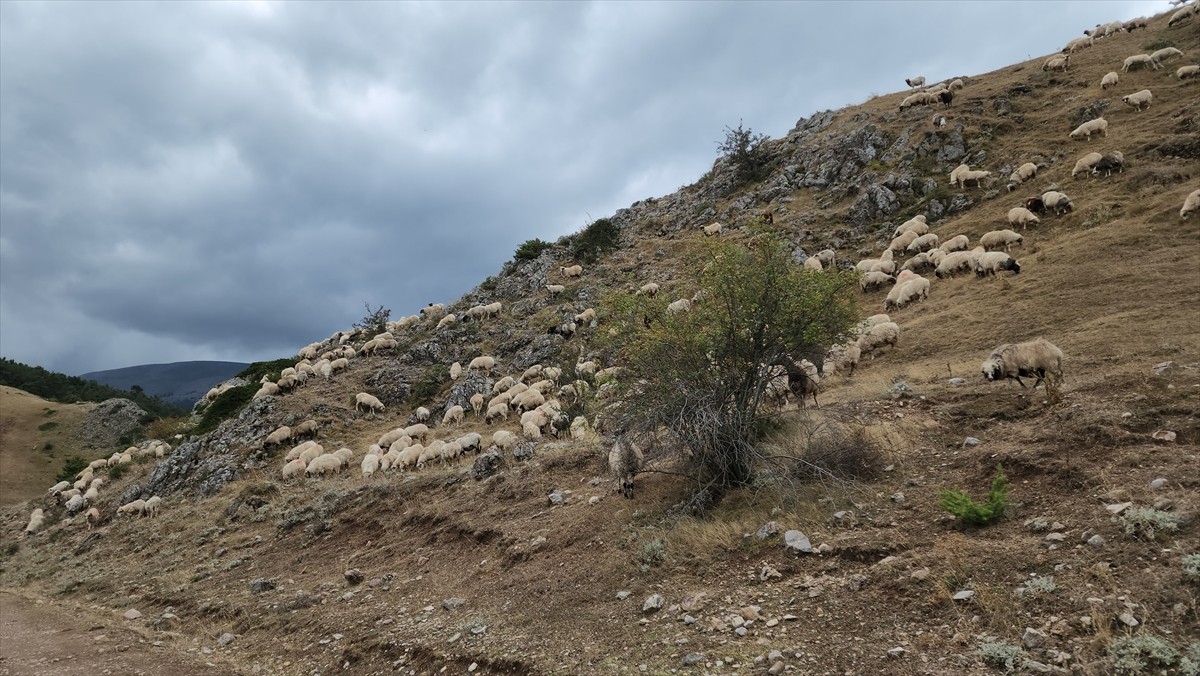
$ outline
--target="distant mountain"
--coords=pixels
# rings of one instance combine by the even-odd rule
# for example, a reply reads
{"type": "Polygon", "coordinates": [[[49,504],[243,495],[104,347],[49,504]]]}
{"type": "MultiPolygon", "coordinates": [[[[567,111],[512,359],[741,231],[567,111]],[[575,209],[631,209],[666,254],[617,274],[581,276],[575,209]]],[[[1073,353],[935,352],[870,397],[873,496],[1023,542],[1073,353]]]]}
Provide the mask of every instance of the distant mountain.
{"type": "Polygon", "coordinates": [[[216,361],[190,361],[165,364],[142,365],[83,374],[82,378],[90,379],[117,388],[130,389],[137,385],[146,393],[160,398],[167,402],[189,409],[214,386],[244,370],[249,364],[243,363],[216,361]]]}

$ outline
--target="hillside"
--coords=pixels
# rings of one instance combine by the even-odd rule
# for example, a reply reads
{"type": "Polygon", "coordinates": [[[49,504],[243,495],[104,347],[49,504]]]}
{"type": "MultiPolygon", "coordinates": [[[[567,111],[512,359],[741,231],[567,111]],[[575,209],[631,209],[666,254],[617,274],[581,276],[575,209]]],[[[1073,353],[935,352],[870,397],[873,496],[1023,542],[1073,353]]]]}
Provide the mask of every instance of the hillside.
{"type": "Polygon", "coordinates": [[[47,487],[56,482],[54,478],[62,469],[65,458],[80,453],[79,443],[75,437],[79,426],[94,404],[63,404],[51,402],[26,392],[5,386],[0,386],[0,503],[9,504],[21,502],[42,495],[47,487]]]}
{"type": "Polygon", "coordinates": [[[156,417],[178,416],[184,413],[183,409],[142,392],[124,390],[108,386],[92,380],[51,371],[39,366],[31,366],[5,358],[0,358],[0,385],[16,388],[59,403],[98,402],[115,398],[130,399],[156,417]]]}
{"type": "Polygon", "coordinates": [[[118,389],[129,390],[137,385],[147,394],[187,411],[213,387],[237,374],[247,367],[246,363],[212,361],[190,361],[165,364],[149,364],[82,374],[82,378],[95,381],[118,389]]]}
{"type": "MultiPolygon", "coordinates": [[[[980,674],[1006,671],[1093,674],[1130,673],[1193,673],[1200,660],[1197,511],[1200,482],[1200,219],[1179,220],[1180,204],[1200,183],[1200,80],[1176,81],[1169,73],[1200,53],[1200,18],[1169,29],[1165,13],[1143,30],[1112,35],[1073,55],[1067,72],[1043,72],[1044,57],[968,78],[950,108],[897,110],[907,90],[800,120],[787,137],[767,142],[769,177],[741,188],[727,160],[678,193],[637,203],[605,220],[617,236],[610,249],[602,227],[565,238],[530,260],[511,263],[446,309],[459,316],[472,306],[501,302],[501,316],[439,327],[436,318],[395,329],[397,348],[366,355],[366,335],[344,334],[355,355],[328,377],[315,376],[286,393],[235,406],[216,432],[179,442],[164,459],[135,462],[99,494],[100,525],[93,530],[50,503],[45,533],[18,538],[38,500],[0,512],[0,583],[66,614],[76,607],[143,629],[169,653],[200,652],[219,669],[247,673],[755,673],[980,674]],[[586,358],[610,367],[604,299],[653,280],[669,301],[694,296],[690,254],[710,222],[725,223],[724,240],[745,241],[766,211],[801,260],[830,247],[844,266],[881,254],[897,225],[922,213],[941,240],[1006,228],[1009,208],[1055,187],[1070,196],[1075,210],[1023,230],[1019,275],[934,277],[927,300],[890,312],[901,331],[897,347],[822,380],[821,409],[787,406],[767,445],[809,452],[826,428],[855,428],[882,456],[875,479],[818,482],[760,472],[758,481],[697,516],[680,507],[690,494],[660,448],[625,500],[605,467],[612,436],[573,441],[549,436],[523,444],[490,467],[487,442],[498,429],[521,433],[516,417],[489,427],[470,413],[460,427],[439,425],[444,410],[535,364],[575,369],[586,358]],[[483,454],[363,479],[358,462],[383,433],[411,423],[419,405],[431,408],[434,437],[483,434],[483,454]],[[999,343],[1047,337],[1066,353],[1062,399],[980,378],[980,362],[999,343]],[[352,449],[351,469],[331,477],[282,480],[284,448],[261,449],[267,433],[315,420],[324,449],[352,449]],[[946,487],[983,495],[999,463],[1011,481],[1006,515],[986,528],[967,528],[937,506],[946,487]],[[1100,90],[1100,79],[1129,55],[1173,45],[1192,58],[1123,74],[1116,89],[1100,90]],[[1091,150],[1123,153],[1128,167],[1110,177],[1070,177],[1077,158],[1091,150]],[[166,500],[157,518],[117,518],[116,507],[154,494],[166,500]],[[949,187],[947,176],[961,161],[993,173],[981,187],[949,187]],[[1109,122],[1107,137],[1074,142],[1067,133],[1100,112],[1109,122]],[[602,312],[568,340],[548,331],[588,308],[602,312]],[[450,364],[493,355],[497,368],[451,380],[450,364]],[[1009,193],[1004,179],[1027,160],[1040,166],[1037,177],[1009,193]],[[1148,111],[1128,109],[1119,97],[1148,87],[1155,97],[1148,111]],[[794,528],[808,536],[814,552],[790,551],[781,534],[794,528]],[[355,410],[354,394],[371,393],[387,408],[380,414],[355,410]],[[560,269],[592,254],[580,278],[564,278],[560,269]]],[[[863,316],[882,311],[886,290],[862,295],[863,316]]],[[[582,410],[603,423],[605,401],[587,398],[582,410]]],[[[316,354],[343,348],[338,339],[320,340],[316,354]]]]}

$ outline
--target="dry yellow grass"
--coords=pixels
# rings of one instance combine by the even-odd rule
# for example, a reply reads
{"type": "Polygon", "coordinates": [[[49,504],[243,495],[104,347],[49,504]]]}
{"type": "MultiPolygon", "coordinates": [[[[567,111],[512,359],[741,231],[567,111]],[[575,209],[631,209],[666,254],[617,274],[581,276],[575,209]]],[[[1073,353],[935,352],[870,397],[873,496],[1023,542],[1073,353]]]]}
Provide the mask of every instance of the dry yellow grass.
{"type": "Polygon", "coordinates": [[[11,387],[0,386],[0,503],[17,503],[43,494],[54,483],[54,477],[61,471],[65,457],[79,453],[75,435],[81,420],[95,404],[59,404],[11,387]]]}

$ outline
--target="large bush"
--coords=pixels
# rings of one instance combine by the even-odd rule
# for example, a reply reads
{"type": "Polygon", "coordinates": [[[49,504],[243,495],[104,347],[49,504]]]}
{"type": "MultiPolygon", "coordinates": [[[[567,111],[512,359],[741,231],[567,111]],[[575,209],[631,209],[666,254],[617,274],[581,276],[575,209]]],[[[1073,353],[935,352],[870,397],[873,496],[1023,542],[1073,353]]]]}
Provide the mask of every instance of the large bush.
{"type": "Polygon", "coordinates": [[[619,228],[606,217],[593,222],[572,238],[571,243],[571,252],[574,259],[586,263],[594,263],[604,254],[616,248],[619,241],[619,228]]]}

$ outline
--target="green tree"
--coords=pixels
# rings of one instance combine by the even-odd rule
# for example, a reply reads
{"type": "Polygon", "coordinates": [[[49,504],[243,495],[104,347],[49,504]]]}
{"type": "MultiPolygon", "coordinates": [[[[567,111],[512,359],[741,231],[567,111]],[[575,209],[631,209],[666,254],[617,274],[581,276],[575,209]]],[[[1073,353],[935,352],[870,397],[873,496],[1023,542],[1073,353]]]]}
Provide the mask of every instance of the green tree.
{"type": "Polygon", "coordinates": [[[390,310],[382,305],[376,309],[372,309],[369,303],[364,302],[366,313],[363,318],[353,324],[353,328],[366,330],[372,336],[384,332],[390,317],[390,310]]]}
{"type": "Polygon", "coordinates": [[[545,250],[554,245],[549,242],[537,238],[524,241],[514,253],[514,260],[519,261],[526,261],[535,259],[541,255],[545,250]]]}
{"type": "Polygon", "coordinates": [[[755,235],[745,246],[727,242],[703,242],[692,269],[700,270],[698,299],[687,312],[667,312],[665,299],[615,294],[605,314],[617,324],[606,347],[628,369],[620,374],[621,402],[615,410],[615,430],[646,439],[664,429],[670,438],[664,446],[676,451],[700,490],[717,499],[725,489],[750,484],[757,466],[791,460],[766,452],[757,445],[768,414],[763,406],[770,381],[783,370],[799,374],[798,361],[806,357],[818,363],[828,346],[845,338],[857,320],[856,275],[850,271],[813,272],[795,263],[785,242],[770,232],[755,235]]]}
{"type": "Polygon", "coordinates": [[[770,171],[770,158],[765,143],[769,138],[764,134],[755,134],[750,128],[743,128],[743,124],[740,120],[737,129],[726,127],[726,138],[718,144],[718,151],[721,156],[728,159],[734,167],[739,184],[753,183],[766,178],[770,171]]]}

